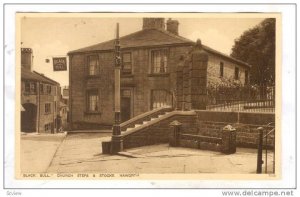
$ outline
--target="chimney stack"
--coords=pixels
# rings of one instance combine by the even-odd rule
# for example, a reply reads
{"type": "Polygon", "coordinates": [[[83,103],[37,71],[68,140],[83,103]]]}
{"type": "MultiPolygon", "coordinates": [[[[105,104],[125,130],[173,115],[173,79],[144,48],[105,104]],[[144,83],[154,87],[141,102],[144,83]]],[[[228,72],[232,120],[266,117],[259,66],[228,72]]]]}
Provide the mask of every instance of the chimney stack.
{"type": "Polygon", "coordinates": [[[165,19],[163,18],[143,18],[143,29],[156,29],[165,30],[165,19]]]}
{"type": "Polygon", "coordinates": [[[178,35],[178,30],[179,22],[176,20],[172,20],[170,17],[167,21],[167,31],[173,34],[178,35]]]}
{"type": "Polygon", "coordinates": [[[32,68],[32,60],[33,62],[32,49],[30,48],[21,48],[21,66],[26,69],[30,71],[33,71],[31,70],[32,68]]]}

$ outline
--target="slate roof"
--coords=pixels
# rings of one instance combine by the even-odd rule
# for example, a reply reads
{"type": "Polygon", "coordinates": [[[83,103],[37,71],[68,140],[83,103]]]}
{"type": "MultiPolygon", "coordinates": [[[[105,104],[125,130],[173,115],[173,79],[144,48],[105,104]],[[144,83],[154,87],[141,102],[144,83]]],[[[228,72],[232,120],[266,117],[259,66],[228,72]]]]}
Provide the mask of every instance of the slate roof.
{"type": "MultiPolygon", "coordinates": [[[[144,29],[122,37],[120,37],[120,43],[121,49],[144,47],[164,46],[173,45],[179,45],[194,46],[195,42],[186,38],[170,33],[168,31],[157,29],[144,29]]],[[[68,55],[78,53],[82,53],[94,51],[110,51],[114,50],[115,44],[115,39],[100,43],[94,45],[79,49],[68,52],[68,55]]],[[[223,57],[236,63],[248,67],[252,67],[246,63],[231,57],[225,54],[211,48],[207,46],[203,45],[203,49],[209,53],[212,53],[219,56],[223,57]]]]}
{"type": "Polygon", "coordinates": [[[25,68],[21,68],[21,78],[22,80],[26,80],[37,81],[46,83],[54,85],[59,85],[59,83],[39,73],[34,71],[33,72],[26,69],[25,68]]]}

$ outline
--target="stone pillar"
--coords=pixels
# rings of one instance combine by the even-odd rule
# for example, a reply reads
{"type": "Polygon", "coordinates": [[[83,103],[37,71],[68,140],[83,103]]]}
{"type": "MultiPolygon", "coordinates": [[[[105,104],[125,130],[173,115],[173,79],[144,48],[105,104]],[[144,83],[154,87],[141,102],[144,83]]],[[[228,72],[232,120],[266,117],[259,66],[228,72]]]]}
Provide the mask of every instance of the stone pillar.
{"type": "Polygon", "coordinates": [[[236,129],[230,125],[228,125],[224,127],[222,131],[222,152],[226,154],[232,154],[236,152],[236,129]]]}
{"type": "Polygon", "coordinates": [[[183,92],[183,66],[184,62],[183,61],[183,56],[177,67],[176,74],[176,110],[183,110],[184,101],[183,92]]]}
{"type": "Polygon", "coordinates": [[[188,58],[184,63],[183,72],[183,101],[184,99],[183,106],[183,110],[187,111],[190,110],[191,110],[191,92],[190,85],[190,62],[188,58]]]}
{"type": "Polygon", "coordinates": [[[170,125],[172,129],[172,135],[170,139],[169,144],[171,146],[176,147],[180,146],[180,136],[182,127],[182,123],[180,123],[180,122],[176,120],[172,122],[171,121],[170,125]]]}
{"type": "Polygon", "coordinates": [[[206,109],[207,101],[207,72],[208,58],[208,54],[203,50],[202,45],[200,40],[198,39],[194,48],[192,52],[191,53],[191,59],[190,80],[190,89],[191,97],[190,95],[191,105],[191,109],[206,109]]]}

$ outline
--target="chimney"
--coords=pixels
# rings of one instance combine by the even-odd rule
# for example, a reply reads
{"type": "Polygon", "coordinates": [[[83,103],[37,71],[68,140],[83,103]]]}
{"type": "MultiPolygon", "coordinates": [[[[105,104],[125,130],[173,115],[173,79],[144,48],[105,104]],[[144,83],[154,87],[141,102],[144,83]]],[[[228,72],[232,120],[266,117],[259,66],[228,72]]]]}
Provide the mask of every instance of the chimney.
{"type": "Polygon", "coordinates": [[[173,34],[178,35],[178,30],[179,22],[176,20],[172,20],[170,17],[167,21],[167,31],[173,34]]]}
{"type": "Polygon", "coordinates": [[[164,18],[143,18],[143,30],[146,29],[156,29],[165,30],[165,25],[164,18]]]}
{"type": "Polygon", "coordinates": [[[33,56],[32,55],[32,49],[30,48],[21,48],[21,66],[26,69],[30,71],[31,71],[32,67],[33,56]]]}

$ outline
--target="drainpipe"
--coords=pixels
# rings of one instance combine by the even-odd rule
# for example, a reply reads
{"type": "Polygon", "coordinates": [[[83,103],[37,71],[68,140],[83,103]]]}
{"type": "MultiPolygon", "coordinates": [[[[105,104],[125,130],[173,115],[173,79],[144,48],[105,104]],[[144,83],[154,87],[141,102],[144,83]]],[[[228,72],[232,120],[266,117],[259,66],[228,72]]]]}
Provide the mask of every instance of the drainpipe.
{"type": "Polygon", "coordinates": [[[38,82],[38,86],[36,92],[37,90],[38,98],[38,127],[37,132],[40,133],[40,82],[38,82]]]}

